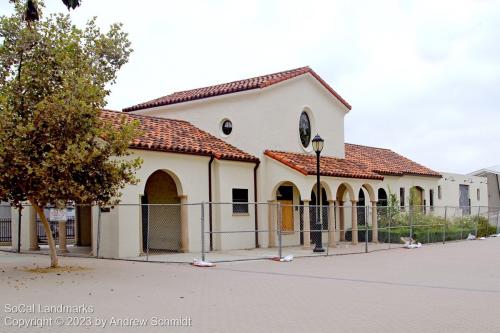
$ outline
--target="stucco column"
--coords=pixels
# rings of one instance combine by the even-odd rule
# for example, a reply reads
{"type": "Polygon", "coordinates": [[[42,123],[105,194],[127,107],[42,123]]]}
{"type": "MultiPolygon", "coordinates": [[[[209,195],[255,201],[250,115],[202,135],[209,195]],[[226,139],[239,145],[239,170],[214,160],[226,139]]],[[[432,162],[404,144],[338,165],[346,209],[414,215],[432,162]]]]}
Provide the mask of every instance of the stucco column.
{"type": "Polygon", "coordinates": [[[345,241],[345,217],[344,210],[345,208],[343,200],[338,202],[339,214],[339,225],[340,233],[339,237],[340,241],[345,241]]]}
{"type": "Polygon", "coordinates": [[[180,252],[189,252],[189,238],[188,213],[187,196],[183,195],[178,197],[180,198],[181,209],[180,214],[181,212],[181,245],[180,252]]]}
{"type": "Polygon", "coordinates": [[[68,252],[67,245],[67,236],[66,221],[58,221],[59,248],[59,252],[63,253],[67,253],[68,252]]]}
{"type": "MultiPolygon", "coordinates": [[[[33,251],[39,249],[36,229],[36,225],[34,209],[31,206],[27,205],[22,208],[21,214],[21,220],[20,243],[22,251],[33,251]]],[[[17,208],[11,207],[11,236],[12,242],[11,246],[14,251],[17,251],[18,246],[19,234],[18,235],[19,229],[19,211],[17,208]]]]}
{"type": "Polygon", "coordinates": [[[357,217],[357,201],[353,200],[351,201],[352,205],[352,244],[354,245],[358,244],[358,236],[357,217]]]}
{"type": "Polygon", "coordinates": [[[75,214],[74,229],[73,227],[74,237],[74,245],[75,247],[80,245],[80,239],[79,227],[80,229],[79,223],[80,223],[77,211],[78,208],[75,205],[75,211],[74,209],[75,214]]]}
{"type": "Polygon", "coordinates": [[[273,200],[268,200],[268,247],[275,247],[276,245],[276,227],[278,225],[273,222],[277,219],[277,202],[273,200]]]}
{"type": "Polygon", "coordinates": [[[372,201],[372,242],[374,243],[378,243],[378,220],[377,207],[377,203],[376,201],[372,201]]]}
{"type": "Polygon", "coordinates": [[[335,204],[335,200],[329,200],[328,202],[329,206],[328,217],[328,226],[329,230],[328,235],[328,246],[332,247],[336,247],[336,242],[335,238],[336,232],[335,228],[336,224],[335,219],[336,215],[335,204]]]}
{"type": "Polygon", "coordinates": [[[304,248],[310,249],[310,208],[309,206],[310,200],[303,200],[303,244],[304,248]]]}

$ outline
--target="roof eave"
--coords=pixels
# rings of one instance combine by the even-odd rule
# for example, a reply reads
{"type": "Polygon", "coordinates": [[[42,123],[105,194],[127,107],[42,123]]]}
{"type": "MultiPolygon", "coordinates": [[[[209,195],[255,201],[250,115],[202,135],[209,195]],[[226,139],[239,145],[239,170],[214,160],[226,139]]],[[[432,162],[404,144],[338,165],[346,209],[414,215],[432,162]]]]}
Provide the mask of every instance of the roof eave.
{"type": "Polygon", "coordinates": [[[152,147],[142,146],[130,145],[128,149],[133,149],[147,151],[153,151],[158,152],[169,153],[189,155],[202,156],[209,157],[213,157],[219,160],[225,160],[242,162],[249,163],[260,163],[260,161],[257,157],[241,158],[230,156],[218,156],[215,154],[208,152],[201,152],[182,150],[167,149],[159,147],[152,147]]]}
{"type": "Polygon", "coordinates": [[[311,75],[343,105],[345,106],[348,113],[352,108],[352,106],[312,69],[308,66],[293,70],[299,70],[294,76],[280,78],[272,81],[255,86],[250,85],[250,86],[239,88],[233,90],[229,89],[223,92],[207,96],[202,95],[189,97],[175,101],[153,102],[151,101],[138,104],[128,107],[122,109],[123,112],[129,112],[170,105],[179,104],[187,102],[232,94],[245,91],[259,89],[263,89],[274,85],[309,73],[311,75]]]}

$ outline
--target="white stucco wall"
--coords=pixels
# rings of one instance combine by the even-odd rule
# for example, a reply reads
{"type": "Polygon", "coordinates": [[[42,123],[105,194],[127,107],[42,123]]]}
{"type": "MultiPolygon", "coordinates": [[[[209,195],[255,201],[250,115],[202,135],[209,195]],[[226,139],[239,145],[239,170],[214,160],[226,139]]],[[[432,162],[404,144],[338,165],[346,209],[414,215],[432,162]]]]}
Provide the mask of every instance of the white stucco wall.
{"type": "Polygon", "coordinates": [[[348,109],[342,104],[313,77],[308,73],[269,87],[188,102],[136,111],[134,113],[189,121],[194,125],[260,158],[266,149],[280,150],[303,153],[307,151],[301,145],[298,131],[300,115],[304,109],[308,109],[312,125],[311,139],[317,132],[325,139],[324,155],[338,157],[344,157],[344,117],[348,109]],[[225,119],[232,120],[233,132],[228,136],[223,135],[220,129],[221,123],[225,119]]]}
{"type": "MultiPolygon", "coordinates": [[[[316,182],[316,176],[306,176],[264,155],[266,149],[300,153],[311,152],[310,148],[304,149],[300,142],[298,127],[300,115],[304,110],[308,112],[312,125],[311,137],[318,133],[326,140],[322,156],[344,157],[344,118],[348,110],[309,73],[269,87],[182,103],[135,111],[139,114],[185,120],[223,140],[259,158],[261,163],[257,171],[258,201],[265,203],[276,200],[276,188],[286,182],[294,185],[293,205],[298,205],[303,200],[309,201],[316,182]],[[231,120],[233,127],[232,133],[227,136],[221,132],[221,123],[227,119],[231,120]]],[[[383,181],[332,177],[321,177],[322,186],[326,189],[328,200],[336,200],[338,187],[345,184],[349,189],[342,198],[346,207],[351,207],[351,201],[357,202],[360,189],[364,192],[366,205],[378,200],[378,189],[383,188],[387,194],[395,193],[399,200],[400,188],[405,190],[405,206],[409,205],[411,187],[418,186],[424,190],[424,204],[430,205],[430,190],[434,192],[434,206],[458,205],[458,185],[455,193],[452,185],[437,177],[406,176],[400,177],[386,176],[383,181]],[[441,186],[442,199],[438,199],[438,186],[441,186]]],[[[134,151],[146,161],[137,176],[142,180],[139,185],[126,187],[122,198],[124,203],[139,203],[139,196],[144,193],[144,185],[148,177],[156,170],[167,170],[174,174],[182,186],[182,195],[187,195],[187,201],[192,203],[208,201],[208,157],[144,151],[134,151]]],[[[249,231],[254,229],[255,218],[254,206],[249,207],[249,212],[244,214],[234,214],[231,206],[233,188],[247,188],[249,201],[254,201],[253,172],[255,164],[214,160],[212,170],[213,202],[227,204],[213,204],[212,209],[213,231],[249,231]]],[[[140,252],[141,240],[140,211],[138,207],[119,207],[119,256],[134,256],[140,252]]],[[[231,234],[213,234],[213,250],[253,248],[255,242],[255,234],[242,232],[231,234]]],[[[198,207],[190,207],[188,216],[189,222],[189,251],[200,251],[201,213],[198,207]]],[[[261,205],[258,210],[258,230],[276,229],[276,225],[269,225],[269,206],[261,205]]],[[[299,232],[283,236],[283,245],[297,245],[299,241],[299,232]]],[[[259,247],[269,246],[269,234],[259,233],[259,247]]],[[[351,228],[351,210],[347,208],[345,212],[345,229],[351,228]]],[[[294,210],[294,230],[300,230],[300,219],[294,210]]],[[[472,200],[471,204],[484,204],[487,196],[485,191],[478,202],[472,200]]],[[[205,213],[205,231],[209,230],[209,209],[205,213]]],[[[206,234],[205,243],[208,251],[210,237],[206,234]]],[[[471,186],[471,196],[476,194],[471,186]]],[[[370,215],[367,223],[371,223],[370,215]]]]}
{"type": "MultiPolygon", "coordinates": [[[[142,248],[142,233],[140,197],[144,194],[145,185],[149,176],[159,169],[165,171],[175,180],[179,196],[186,196],[188,229],[189,252],[196,252],[201,251],[201,207],[200,202],[209,202],[208,167],[210,157],[205,156],[159,152],[140,150],[132,150],[133,154],[131,158],[138,156],[143,159],[143,164],[136,175],[141,181],[136,185],[128,185],[122,192],[121,203],[109,211],[101,213],[101,230],[99,255],[103,257],[135,257],[141,254],[142,248]]],[[[212,166],[212,173],[213,201],[230,203],[232,199],[232,188],[243,188],[248,189],[249,201],[253,201],[254,196],[253,183],[253,173],[254,163],[218,160],[214,159],[212,166]]],[[[254,230],[254,213],[252,205],[248,214],[232,214],[232,204],[214,205],[213,216],[214,230],[254,230]]],[[[249,248],[255,247],[254,233],[242,233],[214,237],[214,250],[222,249],[249,248]]],[[[209,231],[209,207],[205,204],[205,232],[209,231]]],[[[209,236],[205,235],[205,249],[209,250],[209,236]]],[[[171,221],[167,215],[165,219],[167,223],[181,223],[181,221],[171,221]]],[[[97,225],[94,229],[97,238],[97,225]]]]}
{"type": "Polygon", "coordinates": [[[438,189],[435,190],[435,195],[437,200],[436,203],[441,206],[459,206],[459,185],[461,184],[469,186],[469,197],[471,206],[488,206],[488,188],[487,179],[484,177],[471,176],[452,173],[443,173],[443,177],[437,184],[441,187],[441,199],[438,199],[438,189]],[[479,189],[479,198],[478,200],[477,193],[479,189]]]}
{"type": "MultiPolygon", "coordinates": [[[[178,195],[188,195],[187,200],[191,202],[200,202],[208,200],[208,167],[209,157],[193,155],[159,152],[133,149],[131,158],[138,156],[142,158],[144,162],[136,175],[140,182],[136,185],[127,185],[122,192],[120,205],[116,206],[108,213],[101,213],[101,244],[100,255],[107,257],[134,257],[140,255],[142,248],[142,232],[141,217],[140,196],[144,194],[145,185],[149,176],[157,170],[163,170],[169,173],[177,181],[178,195]],[[117,242],[118,248],[109,248],[110,254],[107,253],[108,249],[104,244],[117,242]],[[104,222],[114,226],[111,228],[103,227],[104,222]]],[[[200,239],[200,225],[201,211],[200,207],[190,206],[188,210],[189,228],[189,240],[200,239]]],[[[189,251],[195,251],[200,249],[200,242],[189,242],[189,251]]],[[[180,223],[180,221],[170,221],[170,223],[180,223]]]]}
{"type": "Polygon", "coordinates": [[[500,175],[499,175],[495,173],[488,173],[487,175],[488,189],[488,205],[492,207],[495,207],[500,208],[500,175]]]}
{"type": "Polygon", "coordinates": [[[215,160],[213,167],[213,186],[214,190],[213,205],[213,231],[217,232],[224,231],[231,231],[231,233],[213,233],[213,250],[242,249],[255,248],[255,233],[249,232],[255,229],[255,205],[248,205],[248,213],[233,213],[232,196],[232,189],[235,188],[248,190],[248,198],[249,202],[254,202],[254,188],[253,175],[255,164],[221,160],[215,160]],[[240,233],[232,233],[236,231],[240,231],[240,233]]]}
{"type": "MultiPolygon", "coordinates": [[[[276,200],[276,189],[283,184],[292,184],[295,186],[293,204],[298,205],[301,200],[311,201],[311,192],[315,190],[316,182],[316,176],[306,176],[273,159],[265,156],[261,164],[262,180],[260,187],[260,197],[270,201],[276,200]]],[[[338,188],[343,184],[348,186],[349,190],[345,192],[343,198],[345,207],[351,207],[351,200],[358,201],[359,191],[363,190],[365,194],[366,204],[369,205],[371,200],[378,200],[377,191],[379,187],[384,186],[382,180],[374,180],[347,178],[321,176],[321,183],[327,194],[327,200],[336,200],[338,188]],[[369,187],[372,198],[367,190],[369,187]]],[[[295,233],[283,234],[282,241],[285,246],[298,245],[300,241],[300,212],[294,210],[294,227],[295,233]]],[[[269,219],[266,211],[259,214],[259,228],[262,230],[269,230],[269,219]]],[[[351,210],[346,208],[345,211],[345,229],[351,228],[351,210]]],[[[268,237],[261,239],[260,243],[263,248],[269,246],[268,237]]],[[[273,221],[272,229],[276,229],[276,221],[273,221]]],[[[323,239],[326,241],[327,236],[325,232],[323,239]]],[[[277,244],[277,236],[275,236],[275,243],[277,244]]],[[[310,202],[311,205],[315,203],[310,202]]]]}
{"type": "Polygon", "coordinates": [[[415,176],[404,176],[400,177],[390,176],[385,176],[383,181],[381,187],[385,189],[388,197],[390,193],[395,194],[400,201],[400,188],[404,188],[405,194],[405,206],[410,206],[410,189],[415,186],[421,187],[424,191],[424,195],[425,205],[430,206],[430,190],[432,189],[434,192],[434,206],[438,206],[437,195],[437,188],[440,178],[435,177],[415,176]]]}

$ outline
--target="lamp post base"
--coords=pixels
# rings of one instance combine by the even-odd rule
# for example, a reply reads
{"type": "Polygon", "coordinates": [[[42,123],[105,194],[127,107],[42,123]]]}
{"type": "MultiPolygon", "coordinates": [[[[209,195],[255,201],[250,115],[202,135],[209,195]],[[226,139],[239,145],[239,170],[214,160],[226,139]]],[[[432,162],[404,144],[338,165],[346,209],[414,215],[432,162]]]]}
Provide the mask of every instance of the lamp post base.
{"type": "Polygon", "coordinates": [[[321,253],[325,252],[325,249],[321,247],[315,247],[313,250],[313,252],[317,253],[321,253]]]}

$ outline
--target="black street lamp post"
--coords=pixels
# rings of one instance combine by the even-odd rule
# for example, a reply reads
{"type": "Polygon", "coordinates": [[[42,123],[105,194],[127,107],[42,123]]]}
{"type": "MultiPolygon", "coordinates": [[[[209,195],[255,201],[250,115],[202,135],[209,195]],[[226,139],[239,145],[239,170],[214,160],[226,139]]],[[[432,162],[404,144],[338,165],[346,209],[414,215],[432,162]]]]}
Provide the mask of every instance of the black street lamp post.
{"type": "Polygon", "coordinates": [[[320,198],[322,194],[321,192],[320,179],[320,154],[323,148],[324,144],[324,140],[317,134],[312,141],[312,145],[317,157],[317,180],[316,203],[316,218],[314,231],[315,239],[315,246],[312,252],[324,252],[325,250],[322,246],[322,228],[320,216],[321,211],[320,208],[320,198]]]}

